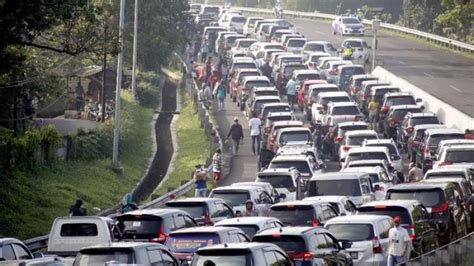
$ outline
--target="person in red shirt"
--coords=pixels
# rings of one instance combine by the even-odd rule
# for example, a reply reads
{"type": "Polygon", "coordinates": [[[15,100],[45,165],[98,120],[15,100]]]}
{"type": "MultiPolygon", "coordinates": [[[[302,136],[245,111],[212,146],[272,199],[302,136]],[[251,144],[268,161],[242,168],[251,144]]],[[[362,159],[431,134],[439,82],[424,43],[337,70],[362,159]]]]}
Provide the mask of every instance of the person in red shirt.
{"type": "Polygon", "coordinates": [[[217,70],[213,69],[212,72],[212,73],[209,77],[208,81],[210,85],[212,91],[216,90],[215,89],[215,87],[216,83],[220,80],[219,72],[218,74],[217,70]]]}

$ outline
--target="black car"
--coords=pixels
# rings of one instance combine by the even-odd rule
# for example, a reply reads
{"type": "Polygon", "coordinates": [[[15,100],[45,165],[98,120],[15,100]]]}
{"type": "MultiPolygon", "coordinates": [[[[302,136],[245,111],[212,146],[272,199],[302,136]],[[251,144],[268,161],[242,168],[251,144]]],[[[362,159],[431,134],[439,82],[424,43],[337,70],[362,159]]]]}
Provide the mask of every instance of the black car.
{"type": "Polygon", "coordinates": [[[327,230],[321,227],[316,227],[297,226],[295,227],[288,227],[268,229],[258,233],[253,237],[252,242],[269,243],[275,244],[286,252],[295,265],[352,265],[352,260],[349,254],[342,251],[350,247],[350,243],[346,241],[342,241],[342,248],[339,244],[337,239],[327,230]]]}
{"type": "Polygon", "coordinates": [[[212,225],[215,223],[228,218],[234,218],[234,213],[232,207],[227,204],[226,202],[221,199],[215,198],[206,198],[198,197],[196,198],[189,198],[179,199],[171,201],[166,202],[165,205],[170,208],[174,208],[182,210],[186,212],[196,221],[198,225],[212,225]]]}
{"type": "Polygon", "coordinates": [[[467,231],[466,226],[466,215],[461,204],[460,194],[455,192],[456,188],[452,183],[410,183],[408,184],[399,184],[388,189],[386,195],[386,199],[401,200],[417,200],[426,207],[430,215],[429,219],[436,223],[438,227],[441,241],[444,244],[454,241],[456,239],[465,235],[467,231]]]}
{"type": "Polygon", "coordinates": [[[439,247],[438,233],[436,224],[430,219],[430,215],[426,208],[417,200],[386,200],[382,201],[375,201],[362,205],[357,211],[362,214],[366,214],[385,215],[393,217],[399,216],[401,219],[401,226],[407,230],[412,243],[413,248],[410,252],[410,258],[412,258],[433,250],[439,247]]]}

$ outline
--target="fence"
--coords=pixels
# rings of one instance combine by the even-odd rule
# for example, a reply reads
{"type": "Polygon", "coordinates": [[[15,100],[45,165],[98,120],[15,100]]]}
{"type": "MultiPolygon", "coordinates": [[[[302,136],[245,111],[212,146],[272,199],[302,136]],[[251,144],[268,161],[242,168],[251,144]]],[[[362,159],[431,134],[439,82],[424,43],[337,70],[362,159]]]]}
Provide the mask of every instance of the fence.
{"type": "Polygon", "coordinates": [[[474,232],[466,236],[444,246],[423,255],[410,260],[405,264],[408,266],[425,266],[423,265],[436,266],[454,265],[461,266],[469,266],[474,265],[474,232]]]}

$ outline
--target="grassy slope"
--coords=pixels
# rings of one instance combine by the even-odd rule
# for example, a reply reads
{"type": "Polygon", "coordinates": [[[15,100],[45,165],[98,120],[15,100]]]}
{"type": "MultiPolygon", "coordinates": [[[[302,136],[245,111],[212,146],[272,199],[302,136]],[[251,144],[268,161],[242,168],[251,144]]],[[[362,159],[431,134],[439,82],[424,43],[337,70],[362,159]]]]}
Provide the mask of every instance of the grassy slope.
{"type": "Polygon", "coordinates": [[[176,123],[177,136],[179,149],[175,164],[176,168],[171,174],[169,178],[159,189],[154,192],[155,195],[162,195],[166,193],[168,188],[176,188],[181,185],[181,180],[189,180],[196,164],[201,164],[205,163],[209,155],[210,144],[204,131],[200,126],[198,115],[194,110],[194,103],[186,92],[182,91],[182,95],[183,107],[176,123]]]}
{"type": "Polygon", "coordinates": [[[51,168],[45,167],[34,173],[16,172],[13,176],[1,181],[0,190],[0,235],[15,237],[23,239],[48,233],[52,222],[56,216],[68,215],[68,209],[78,197],[83,199],[89,214],[94,214],[93,207],[106,208],[118,202],[126,192],[130,191],[143,174],[149,158],[152,152],[151,147],[150,124],[154,109],[141,107],[133,99],[129,92],[122,92],[122,128],[125,134],[129,134],[129,141],[121,143],[121,165],[124,169],[125,175],[121,177],[111,170],[111,159],[105,159],[90,161],[70,161],[58,162],[51,168]]]}

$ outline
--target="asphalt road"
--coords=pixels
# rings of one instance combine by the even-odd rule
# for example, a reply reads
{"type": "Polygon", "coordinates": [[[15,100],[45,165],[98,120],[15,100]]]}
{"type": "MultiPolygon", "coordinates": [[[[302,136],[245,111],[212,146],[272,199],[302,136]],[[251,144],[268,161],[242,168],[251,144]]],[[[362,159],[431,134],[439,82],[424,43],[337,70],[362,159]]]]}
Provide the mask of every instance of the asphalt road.
{"type": "MultiPolygon", "coordinates": [[[[381,58],[383,67],[400,77],[405,79],[411,83],[469,115],[474,117],[474,59],[469,58],[458,53],[439,48],[426,43],[406,38],[393,34],[385,32],[378,32],[378,43],[377,58],[381,58]]],[[[299,32],[311,40],[331,41],[336,48],[340,47],[343,39],[353,37],[349,36],[333,35],[329,21],[324,21],[304,19],[291,19],[287,19],[294,24],[299,32]]],[[[369,30],[364,38],[370,46],[372,43],[373,33],[369,30]]]]}

